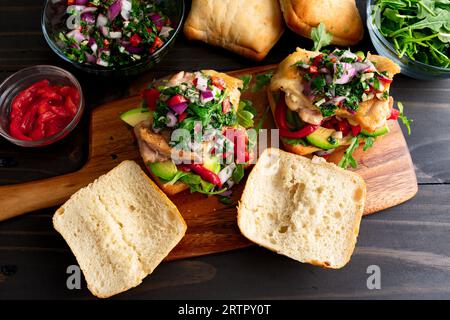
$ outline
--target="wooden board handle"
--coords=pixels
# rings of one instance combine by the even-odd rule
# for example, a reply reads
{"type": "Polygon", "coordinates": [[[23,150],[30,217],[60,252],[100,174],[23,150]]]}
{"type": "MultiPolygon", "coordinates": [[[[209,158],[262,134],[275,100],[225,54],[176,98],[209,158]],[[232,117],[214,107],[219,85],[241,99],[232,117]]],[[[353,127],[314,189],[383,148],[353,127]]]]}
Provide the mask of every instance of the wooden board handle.
{"type": "Polygon", "coordinates": [[[0,221],[15,217],[28,212],[58,205],[63,203],[72,194],[87,184],[87,181],[93,181],[96,177],[94,172],[90,179],[86,175],[86,170],[81,169],[80,171],[66,175],[56,177],[47,179],[0,187],[0,221]]]}

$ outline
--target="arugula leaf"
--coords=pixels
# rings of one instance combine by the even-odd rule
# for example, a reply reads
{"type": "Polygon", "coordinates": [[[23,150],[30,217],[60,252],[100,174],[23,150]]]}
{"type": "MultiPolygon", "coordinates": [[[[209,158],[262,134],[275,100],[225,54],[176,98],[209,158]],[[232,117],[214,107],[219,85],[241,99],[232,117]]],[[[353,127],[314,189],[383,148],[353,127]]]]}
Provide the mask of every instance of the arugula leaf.
{"type": "Polygon", "coordinates": [[[311,30],[311,38],[314,42],[313,51],[320,51],[322,47],[324,47],[330,44],[332,40],[333,36],[331,34],[327,33],[325,25],[321,22],[319,25],[311,30]]]}
{"type": "Polygon", "coordinates": [[[408,1],[394,0],[376,0],[372,18],[379,24],[378,26],[382,34],[392,43],[400,58],[406,56],[414,61],[419,61],[426,64],[447,68],[450,68],[450,58],[449,54],[450,44],[450,0],[412,0],[408,1]]]}
{"type": "Polygon", "coordinates": [[[399,118],[405,126],[407,128],[408,134],[409,135],[411,135],[411,127],[410,127],[413,120],[408,118],[405,114],[404,116],[404,108],[402,103],[400,102],[397,103],[398,107],[399,112],[400,110],[399,118]]]}
{"type": "Polygon", "coordinates": [[[365,145],[364,143],[363,151],[366,151],[373,146],[373,142],[374,143],[376,139],[375,137],[371,137],[367,136],[364,140],[365,140],[365,145]]]}
{"type": "Polygon", "coordinates": [[[235,169],[234,170],[232,174],[232,178],[235,183],[239,183],[242,179],[244,176],[244,164],[237,164],[235,169]]]}
{"type": "Polygon", "coordinates": [[[219,198],[219,202],[223,203],[221,204],[229,205],[233,205],[235,202],[231,199],[227,197],[220,196],[219,198]]]}
{"type": "Polygon", "coordinates": [[[356,149],[359,145],[359,137],[357,136],[358,137],[353,137],[349,146],[344,153],[343,157],[339,163],[338,166],[344,169],[347,169],[350,164],[353,168],[357,168],[357,161],[354,159],[353,154],[356,149]]]}
{"type": "Polygon", "coordinates": [[[273,71],[270,71],[270,72],[263,74],[259,74],[256,76],[256,80],[254,86],[253,84],[252,92],[255,93],[259,91],[264,87],[269,84],[271,79],[273,75],[273,71]]]}
{"type": "Polygon", "coordinates": [[[197,192],[200,193],[207,195],[219,195],[227,190],[226,188],[220,189],[222,190],[214,191],[206,191],[201,188],[198,184],[194,185],[190,185],[190,192],[193,193],[197,192]]]}
{"type": "Polygon", "coordinates": [[[182,177],[181,180],[185,183],[191,186],[200,184],[202,180],[200,176],[192,173],[188,173],[188,174],[182,177]]]}
{"type": "Polygon", "coordinates": [[[254,123],[253,118],[254,120],[254,113],[252,112],[256,112],[256,109],[254,109],[250,101],[245,100],[241,100],[239,104],[237,114],[237,118],[238,124],[245,128],[248,128],[253,127],[254,123]]]}
{"type": "Polygon", "coordinates": [[[250,75],[245,75],[239,78],[243,81],[243,86],[241,90],[241,92],[246,92],[244,91],[248,90],[249,85],[252,79],[252,75],[248,74],[250,75]]]}
{"type": "Polygon", "coordinates": [[[450,22],[450,12],[441,11],[438,15],[434,16],[430,16],[423,20],[417,22],[395,31],[389,36],[394,36],[405,31],[413,30],[417,30],[427,28],[431,29],[431,30],[439,32],[439,31],[443,26],[447,26],[450,22]]]}
{"type": "Polygon", "coordinates": [[[250,100],[246,100],[244,99],[240,101],[243,102],[245,104],[244,109],[245,110],[253,114],[253,116],[255,116],[257,115],[257,111],[255,107],[253,106],[253,102],[250,100]]]}
{"type": "Polygon", "coordinates": [[[178,171],[175,175],[172,180],[171,180],[166,183],[172,185],[174,184],[180,180],[182,178],[190,174],[191,173],[180,171],[178,171]]]}
{"type": "Polygon", "coordinates": [[[262,128],[266,120],[268,113],[270,109],[270,106],[267,106],[261,118],[255,128],[256,132],[259,133],[259,132],[262,128]]]}

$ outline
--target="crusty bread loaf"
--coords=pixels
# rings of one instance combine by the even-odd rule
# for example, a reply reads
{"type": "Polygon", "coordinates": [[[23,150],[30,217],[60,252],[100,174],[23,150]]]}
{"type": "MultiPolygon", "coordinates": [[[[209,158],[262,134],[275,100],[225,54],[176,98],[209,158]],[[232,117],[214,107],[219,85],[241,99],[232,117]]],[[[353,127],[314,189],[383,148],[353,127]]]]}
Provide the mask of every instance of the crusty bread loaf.
{"type": "Polygon", "coordinates": [[[289,28],[295,32],[305,37],[310,38],[312,28],[317,26],[321,22],[325,24],[327,32],[331,33],[333,37],[331,44],[334,44],[343,46],[354,45],[362,39],[364,34],[364,28],[355,0],[280,0],[280,4],[282,9],[285,21],[289,28]]]}
{"type": "Polygon", "coordinates": [[[53,218],[54,227],[64,238],[73,252],[85,277],[90,291],[98,297],[105,298],[139,285],[143,278],[150,274],[184,236],[186,229],[186,225],[177,208],[157,186],[150,180],[134,161],[124,161],[118,166],[89,185],[75,193],[64,205],[57,210],[53,218]]]}
{"type": "Polygon", "coordinates": [[[282,14],[278,0],[247,0],[243,1],[233,0],[192,0],[191,10],[184,25],[184,33],[187,38],[193,40],[199,40],[213,45],[222,47],[233,52],[258,61],[263,60],[270,50],[276,43],[284,32],[284,26],[282,14]]]}
{"type": "Polygon", "coordinates": [[[310,159],[277,149],[268,149],[263,152],[248,178],[238,209],[238,225],[243,235],[253,242],[298,261],[335,269],[343,267],[349,260],[355,247],[366,196],[366,189],[364,181],[358,174],[344,170],[319,158],[310,159]]]}

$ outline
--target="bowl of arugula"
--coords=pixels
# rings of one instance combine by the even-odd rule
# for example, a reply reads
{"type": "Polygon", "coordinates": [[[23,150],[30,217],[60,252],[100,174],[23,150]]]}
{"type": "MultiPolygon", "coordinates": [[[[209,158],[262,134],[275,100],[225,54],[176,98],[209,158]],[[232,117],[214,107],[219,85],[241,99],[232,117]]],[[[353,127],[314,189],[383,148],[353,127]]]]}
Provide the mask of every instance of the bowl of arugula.
{"type": "Polygon", "coordinates": [[[450,78],[450,0],[368,0],[367,5],[367,23],[371,39],[378,53],[387,57],[399,64],[403,74],[417,79],[432,80],[450,78]]]}

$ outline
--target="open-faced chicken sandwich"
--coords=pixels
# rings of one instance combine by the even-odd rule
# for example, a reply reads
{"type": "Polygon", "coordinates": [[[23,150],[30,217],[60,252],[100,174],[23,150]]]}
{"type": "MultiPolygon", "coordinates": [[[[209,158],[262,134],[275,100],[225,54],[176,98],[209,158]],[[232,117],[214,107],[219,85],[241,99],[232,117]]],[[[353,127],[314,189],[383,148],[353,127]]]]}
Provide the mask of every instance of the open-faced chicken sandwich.
{"type": "Polygon", "coordinates": [[[240,97],[243,81],[225,74],[210,70],[195,72],[181,72],[159,85],[153,84],[143,92],[143,108],[133,109],[121,115],[122,119],[134,127],[134,132],[138,141],[141,156],[154,179],[167,194],[173,195],[188,188],[194,193],[229,195],[231,187],[242,179],[244,171],[252,156],[252,143],[249,139],[246,128],[250,122],[240,125],[237,115],[238,111],[246,108],[246,102],[240,101],[240,97]]]}
{"type": "MultiPolygon", "coordinates": [[[[381,56],[361,53],[355,54],[348,50],[341,50],[337,49],[331,52],[321,52],[299,49],[282,61],[272,79],[268,89],[269,100],[279,132],[282,141],[286,150],[301,155],[315,154],[324,157],[339,148],[344,146],[348,147],[368,138],[373,142],[374,138],[388,133],[389,129],[387,123],[389,119],[397,119],[399,111],[393,108],[393,99],[389,95],[389,89],[395,74],[400,72],[399,66],[387,58],[381,56]]],[[[341,166],[345,168],[349,165],[355,166],[356,162],[350,157],[351,161],[342,161],[341,166]]]]}

